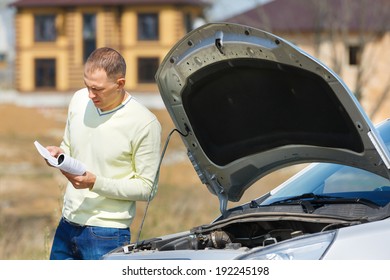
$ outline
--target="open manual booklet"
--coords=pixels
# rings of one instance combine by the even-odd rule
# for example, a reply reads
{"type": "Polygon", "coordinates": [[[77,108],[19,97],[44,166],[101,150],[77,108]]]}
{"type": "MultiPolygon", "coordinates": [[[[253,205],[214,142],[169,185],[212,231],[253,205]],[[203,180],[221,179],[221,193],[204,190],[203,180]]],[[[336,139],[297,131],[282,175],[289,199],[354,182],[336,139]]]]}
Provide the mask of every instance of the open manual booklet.
{"type": "Polygon", "coordinates": [[[66,172],[76,175],[81,175],[85,173],[86,172],[86,168],[84,164],[77,160],[69,156],[64,154],[60,154],[57,158],[53,157],[48,150],[44,147],[37,141],[35,141],[34,144],[41,156],[46,159],[48,163],[52,166],[60,169],[66,172]]]}

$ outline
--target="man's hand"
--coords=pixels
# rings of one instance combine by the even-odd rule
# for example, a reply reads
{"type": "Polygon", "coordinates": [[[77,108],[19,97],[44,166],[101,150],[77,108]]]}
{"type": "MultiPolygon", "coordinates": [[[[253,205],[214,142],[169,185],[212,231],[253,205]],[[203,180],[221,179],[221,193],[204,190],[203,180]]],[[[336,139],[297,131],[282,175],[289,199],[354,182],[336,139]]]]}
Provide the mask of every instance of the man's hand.
{"type": "Polygon", "coordinates": [[[96,180],[96,176],[92,173],[87,171],[82,175],[76,175],[65,172],[61,170],[62,174],[69,180],[76,189],[87,189],[87,188],[91,190],[93,187],[96,180]]]}
{"type": "Polygon", "coordinates": [[[56,159],[61,153],[65,152],[59,147],[55,146],[47,146],[46,149],[50,152],[51,156],[55,157],[56,159]]]}
{"type": "MultiPolygon", "coordinates": [[[[46,148],[50,153],[50,155],[56,158],[62,153],[65,152],[62,149],[56,146],[47,146],[46,148]]],[[[54,167],[48,162],[49,161],[45,159],[47,165],[51,167],[54,167]]]]}
{"type": "MultiPolygon", "coordinates": [[[[76,189],[92,189],[96,180],[96,176],[93,174],[87,171],[82,175],[76,175],[60,170],[65,177],[69,180],[76,189]]],[[[52,156],[57,158],[60,154],[65,152],[60,148],[55,146],[48,146],[45,148],[49,151],[52,156]]],[[[47,165],[51,166],[48,162],[47,165]]]]}

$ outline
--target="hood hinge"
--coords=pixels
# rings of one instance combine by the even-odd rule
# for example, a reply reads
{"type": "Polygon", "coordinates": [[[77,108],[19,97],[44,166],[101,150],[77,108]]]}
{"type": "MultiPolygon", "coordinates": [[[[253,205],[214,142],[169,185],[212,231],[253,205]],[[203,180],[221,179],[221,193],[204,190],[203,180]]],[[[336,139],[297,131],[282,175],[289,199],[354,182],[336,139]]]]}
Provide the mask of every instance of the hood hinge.
{"type": "Polygon", "coordinates": [[[367,133],[371,141],[376,149],[387,169],[390,169],[390,153],[386,147],[386,146],[382,140],[376,133],[376,131],[372,130],[367,133]]]}

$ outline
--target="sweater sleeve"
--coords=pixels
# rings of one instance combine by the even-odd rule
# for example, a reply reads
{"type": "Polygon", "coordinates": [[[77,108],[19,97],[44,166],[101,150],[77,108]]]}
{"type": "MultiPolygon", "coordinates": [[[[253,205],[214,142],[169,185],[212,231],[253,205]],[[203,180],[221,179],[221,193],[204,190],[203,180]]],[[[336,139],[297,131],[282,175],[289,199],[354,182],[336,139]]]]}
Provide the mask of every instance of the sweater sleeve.
{"type": "Polygon", "coordinates": [[[147,201],[150,195],[152,199],[157,191],[157,184],[158,178],[156,178],[157,171],[160,159],[161,131],[161,127],[157,119],[155,119],[147,125],[138,136],[136,141],[133,144],[133,148],[131,172],[132,176],[130,178],[122,179],[114,179],[101,176],[97,176],[96,181],[92,190],[100,195],[108,198],[133,201],[147,201]]]}
{"type": "Polygon", "coordinates": [[[65,154],[70,155],[69,137],[69,124],[68,126],[69,120],[67,120],[64,132],[64,135],[62,141],[60,145],[60,147],[64,152],[65,154]]]}
{"type": "Polygon", "coordinates": [[[67,114],[67,118],[65,126],[64,133],[62,141],[60,145],[60,147],[64,152],[65,154],[70,155],[71,155],[70,144],[70,136],[69,121],[70,123],[72,109],[74,105],[72,104],[76,103],[75,100],[76,94],[79,92],[76,92],[74,96],[72,98],[70,102],[70,103],[67,114]]]}

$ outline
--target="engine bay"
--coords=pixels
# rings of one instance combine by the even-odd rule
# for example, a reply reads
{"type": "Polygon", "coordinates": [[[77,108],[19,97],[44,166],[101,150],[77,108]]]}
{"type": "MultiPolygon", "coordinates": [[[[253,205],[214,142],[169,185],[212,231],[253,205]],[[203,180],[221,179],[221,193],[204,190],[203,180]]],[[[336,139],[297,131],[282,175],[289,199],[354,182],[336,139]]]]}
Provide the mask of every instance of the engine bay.
{"type": "Polygon", "coordinates": [[[183,233],[178,235],[161,237],[130,244],[125,250],[125,252],[134,252],[148,250],[166,251],[185,250],[231,249],[248,249],[266,246],[301,236],[335,229],[363,223],[367,221],[360,219],[354,219],[348,220],[314,215],[289,215],[281,216],[279,212],[278,215],[270,215],[264,216],[250,215],[231,218],[218,222],[194,228],[189,232],[183,233]]]}

